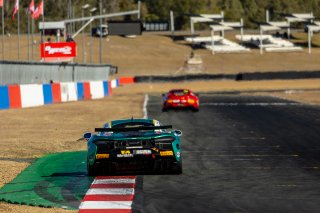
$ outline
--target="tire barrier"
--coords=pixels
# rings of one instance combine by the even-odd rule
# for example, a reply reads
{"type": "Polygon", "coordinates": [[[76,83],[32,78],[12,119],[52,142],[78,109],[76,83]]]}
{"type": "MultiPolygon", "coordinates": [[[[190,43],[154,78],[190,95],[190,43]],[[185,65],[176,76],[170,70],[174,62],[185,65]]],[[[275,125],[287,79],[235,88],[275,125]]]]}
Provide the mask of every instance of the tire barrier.
{"type": "Polygon", "coordinates": [[[174,82],[185,81],[208,80],[233,80],[240,81],[263,80],[286,80],[301,79],[320,78],[320,71],[287,71],[285,72],[261,72],[249,73],[227,74],[208,74],[190,75],[168,76],[137,76],[133,79],[135,83],[151,82],[174,82]]]}

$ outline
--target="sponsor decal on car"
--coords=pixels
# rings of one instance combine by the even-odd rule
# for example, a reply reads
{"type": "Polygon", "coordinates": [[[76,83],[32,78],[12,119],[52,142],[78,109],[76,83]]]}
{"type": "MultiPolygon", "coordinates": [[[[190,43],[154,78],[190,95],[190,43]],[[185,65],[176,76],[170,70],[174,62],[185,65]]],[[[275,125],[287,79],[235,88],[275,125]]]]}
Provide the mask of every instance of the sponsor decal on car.
{"type": "Polygon", "coordinates": [[[154,150],[155,152],[159,152],[159,149],[158,149],[154,147],[150,149],[154,150]]]}
{"type": "Polygon", "coordinates": [[[121,154],[123,155],[127,154],[131,154],[131,151],[129,150],[121,150],[121,154]]]}
{"type": "Polygon", "coordinates": [[[109,154],[96,154],[96,159],[105,159],[109,158],[109,154]]]}
{"type": "Polygon", "coordinates": [[[160,151],[160,156],[173,156],[173,151],[160,151]]]}
{"type": "Polygon", "coordinates": [[[150,155],[152,153],[151,150],[135,150],[132,152],[136,155],[150,155]]]}
{"type": "Polygon", "coordinates": [[[117,157],[120,158],[133,157],[133,154],[117,154],[117,157]]]}
{"type": "Polygon", "coordinates": [[[178,158],[181,156],[180,152],[177,152],[176,155],[178,158]]]}

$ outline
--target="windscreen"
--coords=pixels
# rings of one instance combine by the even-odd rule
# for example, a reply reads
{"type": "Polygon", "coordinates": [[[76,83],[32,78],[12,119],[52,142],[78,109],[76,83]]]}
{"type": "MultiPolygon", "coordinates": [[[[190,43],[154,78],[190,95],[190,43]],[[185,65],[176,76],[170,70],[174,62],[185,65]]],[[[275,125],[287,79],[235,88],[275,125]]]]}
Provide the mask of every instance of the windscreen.
{"type": "Polygon", "coordinates": [[[174,90],[170,92],[172,93],[171,94],[175,95],[176,96],[181,96],[188,95],[189,94],[189,90],[174,90]]]}
{"type": "Polygon", "coordinates": [[[155,126],[151,123],[141,122],[127,122],[129,123],[124,123],[113,125],[112,128],[129,128],[144,127],[155,126]]]}

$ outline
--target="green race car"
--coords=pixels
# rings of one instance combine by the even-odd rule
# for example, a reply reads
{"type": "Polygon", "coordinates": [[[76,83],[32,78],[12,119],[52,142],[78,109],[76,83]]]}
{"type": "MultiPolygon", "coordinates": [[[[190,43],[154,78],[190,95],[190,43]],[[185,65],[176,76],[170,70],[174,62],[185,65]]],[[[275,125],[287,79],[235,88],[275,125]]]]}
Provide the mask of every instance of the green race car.
{"type": "Polygon", "coordinates": [[[180,142],[180,138],[183,133],[179,130],[173,130],[171,126],[162,126],[159,121],[151,119],[127,119],[125,120],[115,120],[105,124],[102,128],[96,128],[95,130],[98,134],[86,133],[85,132],[84,137],[87,141],[88,148],[87,159],[87,170],[89,176],[95,176],[101,173],[106,174],[113,174],[117,171],[124,170],[150,170],[154,172],[170,172],[178,174],[182,174],[182,163],[180,142]]]}

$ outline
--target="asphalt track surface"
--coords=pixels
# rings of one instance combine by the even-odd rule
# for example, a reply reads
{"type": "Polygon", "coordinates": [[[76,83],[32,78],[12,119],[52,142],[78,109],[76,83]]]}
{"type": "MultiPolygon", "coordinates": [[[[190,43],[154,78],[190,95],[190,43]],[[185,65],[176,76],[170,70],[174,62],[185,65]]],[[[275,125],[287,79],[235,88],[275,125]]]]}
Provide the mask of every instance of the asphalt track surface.
{"type": "Polygon", "coordinates": [[[176,128],[183,131],[182,141],[183,175],[144,175],[137,178],[138,183],[133,208],[134,212],[233,212],[244,213],[252,212],[267,213],[312,213],[320,212],[320,107],[306,105],[270,97],[256,97],[229,95],[221,96],[206,94],[202,94],[200,98],[201,103],[199,112],[177,111],[161,112],[161,96],[150,96],[147,109],[149,117],[158,119],[164,124],[171,124],[176,128]]]}

